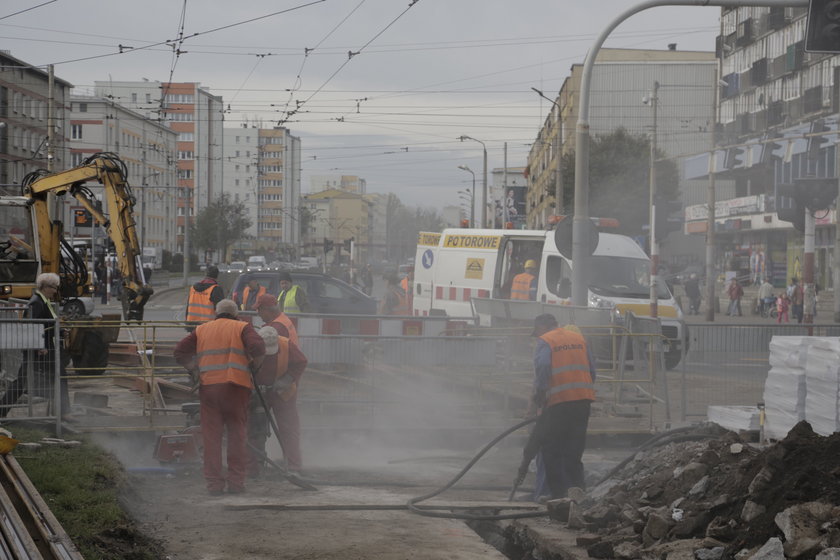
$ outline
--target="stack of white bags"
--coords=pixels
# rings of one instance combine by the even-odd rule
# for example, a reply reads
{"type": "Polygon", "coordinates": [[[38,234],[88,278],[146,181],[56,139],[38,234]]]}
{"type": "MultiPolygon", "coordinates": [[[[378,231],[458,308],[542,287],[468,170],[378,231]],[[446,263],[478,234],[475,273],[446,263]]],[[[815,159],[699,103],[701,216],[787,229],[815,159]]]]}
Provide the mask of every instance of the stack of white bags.
{"type": "Polygon", "coordinates": [[[840,402],[840,340],[834,337],[774,336],[771,341],[769,362],[771,367],[765,383],[764,398],[766,415],[765,424],[765,437],[772,439],[783,439],[794,425],[802,420],[808,421],[815,432],[822,435],[828,435],[840,429],[840,417],[838,413],[840,402]]]}

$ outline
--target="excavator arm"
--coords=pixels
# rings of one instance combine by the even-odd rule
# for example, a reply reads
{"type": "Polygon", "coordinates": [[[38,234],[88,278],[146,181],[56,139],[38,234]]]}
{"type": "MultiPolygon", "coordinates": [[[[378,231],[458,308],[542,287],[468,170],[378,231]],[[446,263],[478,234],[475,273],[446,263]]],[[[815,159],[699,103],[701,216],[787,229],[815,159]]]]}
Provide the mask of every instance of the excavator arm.
{"type": "Polygon", "coordinates": [[[97,153],[84,160],[82,165],[66,171],[40,176],[25,184],[23,194],[32,201],[40,241],[43,270],[57,272],[60,259],[61,230],[60,223],[51,221],[48,200],[50,194],[61,196],[69,193],[105,228],[114,245],[117,265],[122,277],[123,287],[121,298],[124,318],[128,320],[142,320],[144,307],[153,292],[152,288],[146,284],[142,269],[142,251],[138,240],[133,212],[136,201],[126,177],[126,165],[113,153],[97,153]],[[99,207],[92,191],[85,184],[92,181],[102,184],[107,211],[107,216],[99,207]]]}

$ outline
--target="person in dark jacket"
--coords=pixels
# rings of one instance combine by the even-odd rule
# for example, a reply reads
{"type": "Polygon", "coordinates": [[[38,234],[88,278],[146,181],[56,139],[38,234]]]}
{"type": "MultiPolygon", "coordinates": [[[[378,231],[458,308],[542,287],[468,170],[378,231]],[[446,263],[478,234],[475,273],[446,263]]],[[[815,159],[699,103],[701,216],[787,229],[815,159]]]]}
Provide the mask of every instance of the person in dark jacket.
{"type": "MultiPolygon", "coordinates": [[[[6,417],[9,411],[9,405],[15,404],[24,392],[30,395],[36,394],[51,397],[54,385],[54,374],[57,360],[60,374],[60,406],[62,418],[67,419],[71,408],[66,377],[66,367],[69,362],[69,357],[62,347],[63,338],[59,337],[58,347],[56,347],[55,333],[57,314],[51,302],[57,300],[60,286],[60,277],[54,273],[41,273],[36,279],[36,287],[29,301],[25,314],[26,319],[44,319],[43,348],[27,352],[27,361],[21,368],[18,378],[10,384],[0,401],[0,417],[6,417]],[[26,369],[29,363],[35,371],[34,381],[37,386],[26,388],[26,369]]],[[[50,400],[50,410],[53,405],[50,400]]]]}
{"type": "Polygon", "coordinates": [[[219,273],[218,267],[214,265],[208,265],[206,272],[206,277],[194,285],[190,289],[186,312],[186,321],[194,325],[213,320],[215,317],[215,309],[218,303],[224,299],[224,289],[219,285],[217,280],[219,273]]]}

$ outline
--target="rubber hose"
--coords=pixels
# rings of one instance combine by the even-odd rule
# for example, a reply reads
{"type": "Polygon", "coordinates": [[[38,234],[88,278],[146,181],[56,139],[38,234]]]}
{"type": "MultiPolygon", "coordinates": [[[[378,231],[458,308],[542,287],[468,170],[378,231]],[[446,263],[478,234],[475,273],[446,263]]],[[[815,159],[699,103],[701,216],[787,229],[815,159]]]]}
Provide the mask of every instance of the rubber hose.
{"type": "Polygon", "coordinates": [[[422,509],[417,506],[420,502],[427,500],[442,493],[450,488],[467,473],[478,460],[500,441],[513,432],[536,421],[537,417],[524,420],[509,428],[497,436],[482,448],[462,469],[455,477],[444,486],[428,494],[410,499],[407,503],[408,510],[416,514],[429,517],[479,521],[487,521],[543,517],[549,514],[546,510],[535,512],[520,513],[501,515],[479,515],[438,512],[422,509]]]}

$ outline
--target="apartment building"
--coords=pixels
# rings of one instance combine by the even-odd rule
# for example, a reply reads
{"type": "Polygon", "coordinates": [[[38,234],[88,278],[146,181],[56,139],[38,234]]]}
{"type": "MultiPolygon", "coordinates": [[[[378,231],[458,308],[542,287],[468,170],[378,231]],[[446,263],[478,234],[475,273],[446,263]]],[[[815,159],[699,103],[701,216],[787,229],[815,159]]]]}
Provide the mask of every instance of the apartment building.
{"type": "MultiPolygon", "coordinates": [[[[622,127],[633,135],[650,135],[653,131],[653,101],[655,92],[657,115],[656,128],[657,144],[667,158],[677,159],[709,149],[714,107],[714,87],[717,65],[714,52],[679,51],[676,44],[665,50],[601,49],[593,69],[590,90],[590,133],[592,137],[609,134],[622,127]]],[[[526,169],[528,187],[525,199],[526,225],[530,228],[542,229],[548,225],[548,218],[555,213],[558,182],[564,199],[571,202],[574,185],[570,178],[564,178],[558,171],[561,154],[571,154],[575,149],[575,131],[579,115],[579,97],[583,66],[582,62],[573,65],[562,85],[531,148],[526,169]]],[[[668,239],[667,250],[684,260],[702,259],[702,240],[679,240],[673,235],[668,239]]],[[[678,186],[684,204],[694,204],[705,200],[706,182],[683,179],[678,186]]],[[[571,214],[573,209],[565,206],[561,200],[559,214],[571,214]]],[[[615,218],[621,220],[621,210],[617,208],[615,218]]]]}
{"type": "Polygon", "coordinates": [[[224,110],[222,98],[212,94],[198,83],[192,82],[171,83],[145,80],[140,82],[118,81],[96,81],[94,93],[98,97],[105,97],[164,124],[177,133],[177,163],[178,207],[177,226],[179,252],[183,251],[186,216],[191,216],[205,208],[223,190],[223,130],[224,110]]]}
{"type": "Polygon", "coordinates": [[[261,128],[245,125],[240,127],[224,129],[225,147],[224,192],[230,194],[232,199],[244,203],[252,224],[247,233],[251,240],[242,247],[244,251],[252,253],[268,253],[291,260],[299,256],[301,239],[300,226],[300,138],[292,135],[285,127],[261,128]]]}
{"type": "MultiPolygon", "coordinates": [[[[766,276],[779,288],[792,276],[802,277],[804,236],[789,222],[778,219],[791,207],[791,199],[783,195],[786,187],[805,177],[837,177],[837,113],[840,108],[840,56],[804,52],[807,8],[742,7],[723,9],[716,51],[720,66],[718,131],[715,141],[717,150],[686,159],[684,173],[691,178],[708,178],[710,168],[717,178],[731,180],[736,186],[730,196],[718,196],[715,210],[718,269],[757,279],[766,276]]],[[[815,281],[822,286],[832,285],[832,251],[835,235],[835,209],[816,213],[815,281]]],[[[702,234],[706,232],[707,206],[699,204],[686,208],[687,232],[702,234]]]]}
{"type": "Polygon", "coordinates": [[[70,166],[80,165],[84,159],[98,152],[114,152],[126,164],[128,179],[138,203],[135,207],[138,239],[143,247],[159,247],[172,253],[178,250],[175,226],[178,205],[176,178],[176,143],[178,134],[169,128],[111,100],[97,97],[71,94],[70,99],[69,139],[68,144],[70,166]]]}
{"type": "Polygon", "coordinates": [[[316,193],[331,189],[336,189],[359,194],[366,194],[366,179],[353,175],[327,175],[314,175],[310,176],[310,193],[316,193]]]}
{"type": "Polygon", "coordinates": [[[40,68],[36,68],[4,51],[0,51],[0,185],[7,186],[17,193],[16,187],[28,172],[48,168],[48,110],[51,96],[53,101],[54,131],[52,150],[53,154],[52,169],[58,171],[68,167],[66,152],[67,114],[69,110],[69,96],[72,84],[55,76],[53,90],[50,96],[48,73],[40,68]]]}
{"type": "MultiPolygon", "coordinates": [[[[351,239],[356,243],[355,264],[366,263],[369,258],[373,224],[371,218],[372,201],[361,195],[337,189],[331,189],[303,196],[303,202],[311,216],[307,238],[307,246],[313,252],[317,246],[322,246],[324,239],[332,240],[335,246],[343,245],[351,239]]],[[[335,262],[332,256],[328,258],[328,262],[335,262]]]]}

